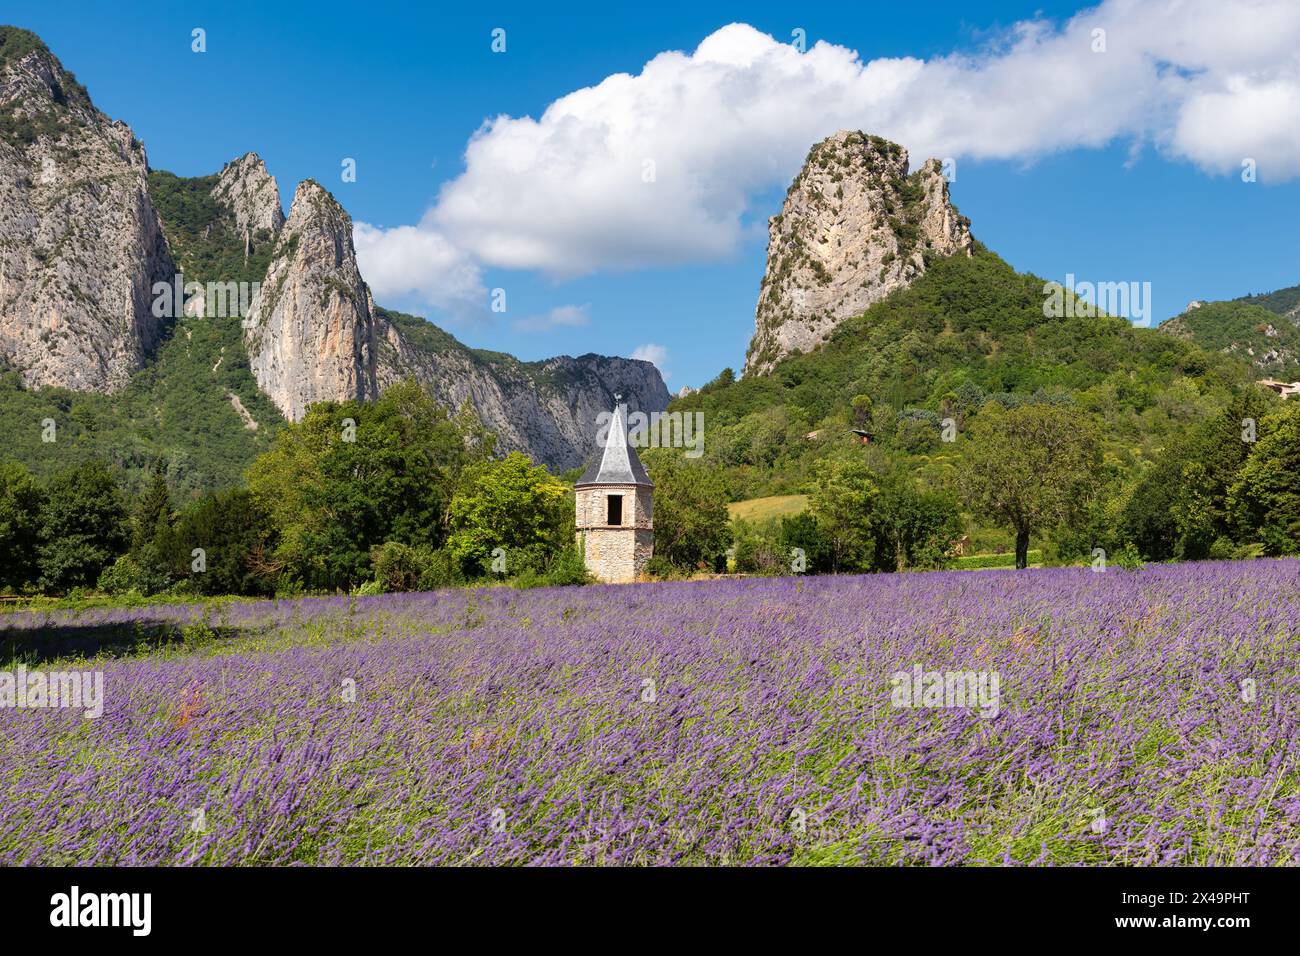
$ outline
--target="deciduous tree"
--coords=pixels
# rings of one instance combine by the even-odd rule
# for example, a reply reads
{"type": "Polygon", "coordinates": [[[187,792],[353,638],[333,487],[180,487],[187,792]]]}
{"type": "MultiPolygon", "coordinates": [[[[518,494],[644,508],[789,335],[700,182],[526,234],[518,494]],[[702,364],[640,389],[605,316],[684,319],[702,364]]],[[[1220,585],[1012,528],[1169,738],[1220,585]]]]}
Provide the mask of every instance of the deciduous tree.
{"type": "Polygon", "coordinates": [[[1100,461],[1095,425],[1080,412],[1065,405],[1027,404],[1008,410],[989,402],[967,426],[965,453],[957,481],[969,508],[989,518],[1010,525],[1015,535],[1016,568],[1026,568],[1030,534],[1075,520],[1094,489],[1100,461]]]}

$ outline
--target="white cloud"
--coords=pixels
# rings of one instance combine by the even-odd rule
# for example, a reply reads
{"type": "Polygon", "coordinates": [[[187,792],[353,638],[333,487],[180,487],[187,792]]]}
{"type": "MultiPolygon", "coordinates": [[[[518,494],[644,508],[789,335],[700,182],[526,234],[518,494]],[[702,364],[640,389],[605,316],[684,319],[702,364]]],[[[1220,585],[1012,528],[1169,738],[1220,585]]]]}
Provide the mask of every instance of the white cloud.
{"type": "Polygon", "coordinates": [[[377,299],[414,295],[427,304],[456,316],[463,316],[485,311],[487,295],[482,283],[480,266],[474,259],[437,231],[408,226],[385,229],[362,222],[355,222],[353,233],[359,268],[377,299]]]}
{"type": "Polygon", "coordinates": [[[923,60],[911,57],[864,60],[853,50],[822,39],[805,52],[743,24],[731,24],[706,37],[693,52],[661,52],[635,74],[618,74],[554,100],[539,118],[499,116],[484,123],[467,144],[465,172],[446,184],[418,225],[383,230],[358,222],[355,236],[364,273],[380,296],[416,294],[434,307],[459,312],[482,310],[482,267],[534,269],[562,277],[597,271],[715,260],[731,256],[748,227],[777,210],[754,206],[755,195],[788,185],[812,144],[839,129],[861,129],[907,146],[916,166],[924,157],[1027,160],[1052,152],[1127,142],[1131,158],[1150,147],[1216,175],[1238,173],[1245,158],[1255,159],[1262,183],[1300,176],[1300,2],[1285,0],[1109,0],[1060,24],[1034,19],[1016,25],[980,51],[923,60]],[[1094,52],[1097,30],[1105,30],[1105,52],[1094,52]]]}
{"type": "Polygon", "coordinates": [[[731,255],[742,235],[746,214],[768,215],[750,205],[754,193],[787,184],[813,143],[840,128],[862,129],[903,143],[914,157],[1031,159],[1050,152],[1132,139],[1217,174],[1239,169],[1242,158],[1255,158],[1263,182],[1300,175],[1300,5],[1291,0],[1111,0],[1060,25],[1036,20],[1019,24],[982,52],[931,59],[885,58],[865,61],[853,50],[820,40],[805,53],[745,25],[732,23],[704,39],[693,53],[661,52],[636,75],[619,74],[555,100],[539,118],[498,116],[479,129],[466,148],[466,171],[446,185],[419,229],[441,232],[488,265],[542,270],[558,275],[716,259],[731,255]],[[1106,52],[1093,52],[1095,30],[1105,30],[1106,52]]]}
{"type": "Polygon", "coordinates": [[[645,343],[636,347],[632,352],[630,357],[635,360],[647,361],[653,364],[660,372],[665,381],[672,377],[666,369],[666,364],[669,354],[668,349],[661,345],[653,343],[645,343]]]}
{"type": "Polygon", "coordinates": [[[523,318],[515,321],[512,326],[517,330],[527,332],[546,331],[563,327],[580,327],[589,324],[590,303],[579,305],[563,305],[556,307],[541,315],[523,318]]]}

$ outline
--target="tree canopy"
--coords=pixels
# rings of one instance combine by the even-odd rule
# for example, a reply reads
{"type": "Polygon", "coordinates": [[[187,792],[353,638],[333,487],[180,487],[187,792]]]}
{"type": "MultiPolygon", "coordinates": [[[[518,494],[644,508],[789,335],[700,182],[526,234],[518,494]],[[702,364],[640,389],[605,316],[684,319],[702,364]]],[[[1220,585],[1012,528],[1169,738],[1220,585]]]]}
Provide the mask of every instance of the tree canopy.
{"type": "Polygon", "coordinates": [[[1097,486],[1101,462],[1095,425],[1075,409],[1052,405],[1028,405],[1006,410],[996,405],[986,406],[970,425],[958,484],[969,507],[992,519],[1009,525],[1015,533],[1016,567],[1026,568],[1030,533],[1068,521],[1079,514],[1097,486]]]}

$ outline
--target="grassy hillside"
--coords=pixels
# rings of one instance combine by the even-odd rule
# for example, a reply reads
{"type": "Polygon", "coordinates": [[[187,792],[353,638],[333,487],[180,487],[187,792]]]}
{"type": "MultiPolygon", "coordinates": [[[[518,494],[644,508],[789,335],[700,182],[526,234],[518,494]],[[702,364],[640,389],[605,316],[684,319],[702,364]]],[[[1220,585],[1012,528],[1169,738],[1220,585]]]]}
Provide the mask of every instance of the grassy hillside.
{"type": "Polygon", "coordinates": [[[1300,327],[1294,319],[1285,317],[1286,310],[1295,306],[1288,294],[1292,289],[1267,296],[1206,303],[1171,319],[1161,326],[1161,331],[1192,341],[1205,348],[1230,355],[1250,364],[1261,376],[1278,377],[1288,380],[1300,378],[1300,327]],[[1263,302],[1270,302],[1277,310],[1265,306],[1263,302]]]}
{"type": "Polygon", "coordinates": [[[218,175],[184,178],[165,171],[151,170],[149,174],[149,192],[162,220],[173,255],[188,281],[259,282],[265,277],[274,243],[274,237],[269,230],[259,230],[253,235],[246,256],[243,236],[238,233],[233,214],[224,206],[213,199],[210,192],[218,182],[218,175]]]}
{"type": "Polygon", "coordinates": [[[14,427],[6,429],[5,456],[18,460],[40,475],[95,457],[121,468],[123,479],[132,491],[142,486],[156,458],[166,461],[169,481],[182,497],[201,490],[236,486],[251,459],[266,449],[284,418],[257,386],[249,369],[238,319],[185,318],[179,321],[148,367],[136,375],[126,389],[112,396],[50,388],[28,391],[19,386],[16,373],[0,374],[0,415],[14,427]],[[56,442],[42,442],[42,422],[48,418],[56,423],[56,442]],[[235,396],[259,427],[249,429],[231,397],[235,396]]]}
{"type": "Polygon", "coordinates": [[[952,417],[959,425],[987,400],[1065,402],[1083,407],[1103,422],[1109,458],[1123,467],[1157,450],[1168,435],[1220,408],[1234,388],[1246,385],[1252,377],[1241,363],[1183,340],[1112,317],[1044,318],[1044,279],[1018,272],[981,246],[973,257],[938,258],[914,285],[871,307],[863,316],[844,322],[826,345],[812,353],[788,357],[769,374],[736,380],[728,371],[695,394],[673,401],[673,410],[704,411],[707,431],[706,458],[727,471],[735,500],[807,491],[808,465],[825,455],[860,447],[848,428],[858,425],[850,403],[855,395],[868,396],[872,406],[866,426],[876,437],[871,447],[858,451],[882,466],[902,461],[916,473],[939,481],[957,466],[955,447],[940,441],[940,420],[952,417]]]}

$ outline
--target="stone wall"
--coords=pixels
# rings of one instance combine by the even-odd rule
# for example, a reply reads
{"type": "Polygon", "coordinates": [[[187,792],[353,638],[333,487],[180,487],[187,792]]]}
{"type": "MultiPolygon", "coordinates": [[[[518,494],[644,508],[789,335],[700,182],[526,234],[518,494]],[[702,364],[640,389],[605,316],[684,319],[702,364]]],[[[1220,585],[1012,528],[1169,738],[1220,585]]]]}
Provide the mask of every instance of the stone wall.
{"type": "Polygon", "coordinates": [[[576,517],[577,537],[588,570],[600,580],[609,583],[627,583],[644,574],[646,566],[653,554],[653,506],[651,489],[632,485],[622,486],[601,486],[577,490],[576,499],[576,517]],[[607,497],[620,494],[623,498],[622,524],[615,526],[607,525],[607,497]]]}
{"type": "Polygon", "coordinates": [[[584,560],[589,571],[603,583],[626,583],[634,581],[645,572],[646,566],[653,554],[653,531],[646,529],[595,528],[577,532],[580,545],[584,550],[584,560]]]}
{"type": "Polygon", "coordinates": [[[632,485],[623,486],[603,485],[595,487],[579,489],[576,494],[576,510],[575,519],[577,528],[606,528],[607,507],[606,500],[611,495],[623,496],[623,516],[622,527],[649,529],[653,528],[653,506],[651,489],[632,485]]]}

